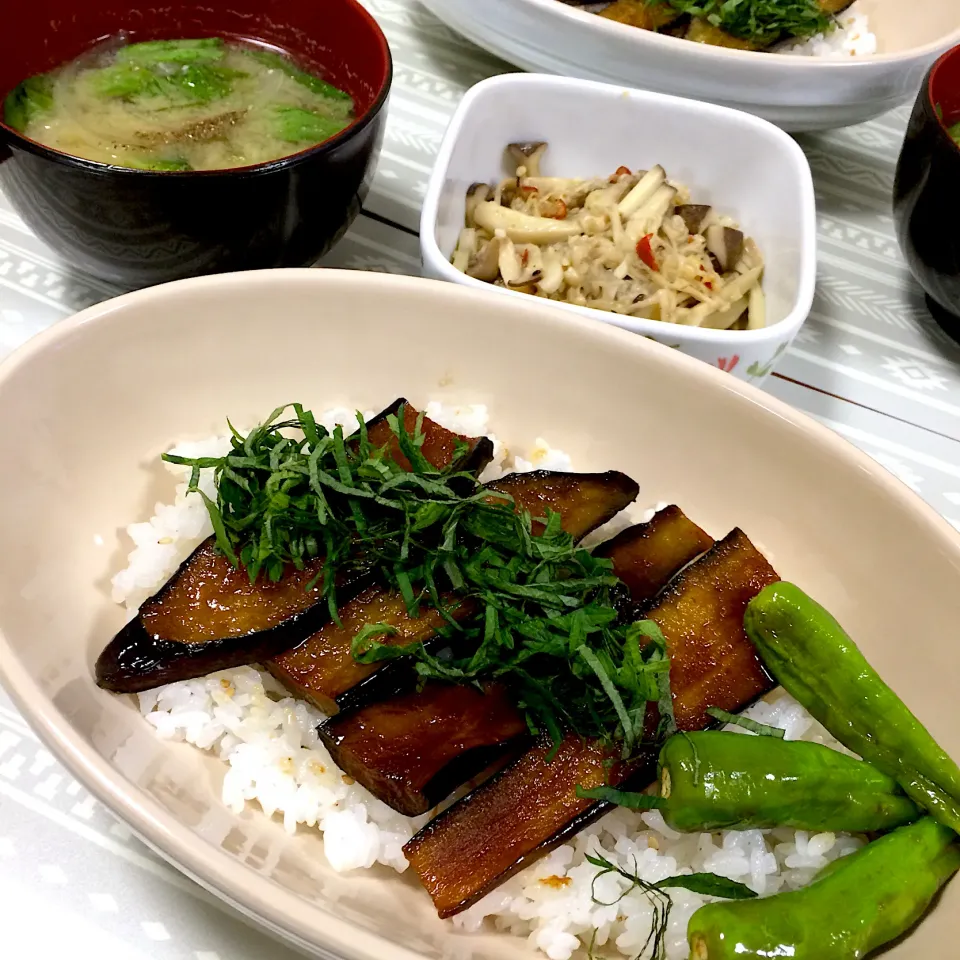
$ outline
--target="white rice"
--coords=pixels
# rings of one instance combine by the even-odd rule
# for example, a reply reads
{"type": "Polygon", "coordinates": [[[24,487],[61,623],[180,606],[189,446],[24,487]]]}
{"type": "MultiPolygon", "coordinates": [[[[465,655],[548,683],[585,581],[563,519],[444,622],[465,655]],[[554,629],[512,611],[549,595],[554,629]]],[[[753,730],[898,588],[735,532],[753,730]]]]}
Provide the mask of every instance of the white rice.
{"type": "MultiPolygon", "coordinates": [[[[864,841],[847,835],[779,829],[681,835],[667,827],[660,813],[617,809],[509,881],[451,921],[459,930],[476,931],[491,927],[525,937],[552,960],[566,960],[585,945],[635,958],[648,939],[653,905],[624,879],[612,873],[593,883],[598,870],[584,860],[593,851],[649,882],[683,873],[709,871],[745,883],[761,895],[802,886],[825,864],[858,848],[864,841]]],[[[247,666],[153,689],[138,695],[141,712],[162,738],[185,741],[217,754],[227,765],[222,787],[222,801],[239,814],[248,801],[258,803],[267,816],[279,815],[291,834],[301,826],[322,831],[325,855],[335,871],[347,871],[381,864],[401,872],[408,867],[401,848],[427,819],[399,815],[338,770],[315,734],[322,713],[290,696],[266,671],[247,666]]],[[[113,598],[133,612],[212,530],[200,497],[186,495],[186,469],[167,465],[178,481],[171,504],[157,504],[150,520],[126,528],[134,544],[127,567],[113,578],[113,598]]],[[[843,750],[799,704],[780,690],[745,713],[763,723],[784,727],[787,739],[810,739],[843,750]]],[[[495,437],[495,456],[481,478],[487,481],[512,470],[571,469],[570,457],[538,437],[525,457],[510,452],[495,437]]],[[[686,960],[686,921],[708,898],[678,888],[670,892],[673,900],[666,946],[668,960],[686,960]]],[[[453,407],[430,403],[426,414],[446,427],[470,435],[488,434],[488,410],[482,404],[453,407]]],[[[229,448],[228,438],[218,437],[173,448],[183,456],[220,456],[229,448]]],[[[606,526],[604,537],[653,514],[654,509],[627,511],[606,526]]],[[[348,432],[357,426],[353,412],[337,408],[319,418],[327,426],[340,421],[348,432]]],[[[214,494],[211,470],[200,481],[207,494],[214,494]]]]}
{"type": "Polygon", "coordinates": [[[855,3],[836,17],[836,24],[833,29],[798,42],[785,44],[779,48],[778,52],[796,56],[811,56],[823,58],[852,57],[868,56],[877,52],[877,36],[869,30],[868,16],[861,8],[860,3],[855,3]]]}

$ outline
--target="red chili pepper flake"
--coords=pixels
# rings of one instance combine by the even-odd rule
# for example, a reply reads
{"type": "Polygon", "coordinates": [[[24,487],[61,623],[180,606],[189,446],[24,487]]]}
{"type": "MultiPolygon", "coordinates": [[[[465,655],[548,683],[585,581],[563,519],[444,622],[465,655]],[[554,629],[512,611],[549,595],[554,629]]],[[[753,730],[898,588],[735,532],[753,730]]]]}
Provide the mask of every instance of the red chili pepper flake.
{"type": "Polygon", "coordinates": [[[636,245],[636,252],[639,259],[654,272],[659,272],[659,267],[651,247],[651,242],[652,234],[647,234],[640,239],[636,245]]]}
{"type": "Polygon", "coordinates": [[[627,176],[631,175],[631,171],[628,167],[621,165],[609,179],[609,182],[614,183],[621,176],[627,176]]]}
{"type": "Polygon", "coordinates": [[[564,200],[560,198],[555,198],[553,202],[555,206],[553,212],[542,210],[542,214],[544,217],[561,220],[567,219],[568,208],[564,200]]]}
{"type": "Polygon", "coordinates": [[[704,281],[704,286],[708,289],[712,290],[713,286],[712,282],[708,281],[704,281]]]}
{"type": "Polygon", "coordinates": [[[521,260],[522,265],[525,266],[527,265],[529,257],[529,250],[524,249],[522,253],[521,260]]]}
{"type": "Polygon", "coordinates": [[[533,193],[539,193],[537,186],[530,185],[524,184],[520,186],[521,191],[528,194],[533,193]]]}

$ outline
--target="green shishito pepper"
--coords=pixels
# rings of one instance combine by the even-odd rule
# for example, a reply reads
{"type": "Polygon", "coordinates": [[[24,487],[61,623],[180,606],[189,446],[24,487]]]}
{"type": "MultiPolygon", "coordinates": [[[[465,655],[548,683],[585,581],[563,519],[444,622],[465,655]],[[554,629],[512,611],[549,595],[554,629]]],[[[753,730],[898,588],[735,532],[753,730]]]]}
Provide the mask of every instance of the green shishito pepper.
{"type": "Polygon", "coordinates": [[[795,585],[780,581],[763,589],[746,607],[744,629],[777,681],[849,749],[898,782],[907,795],[945,825],[960,833],[960,770],[920,722],[872,668],[857,647],[831,615],[795,585]]]}
{"type": "Polygon", "coordinates": [[[704,731],[672,736],[660,752],[662,814],[671,828],[688,833],[726,829],[789,827],[802,830],[858,832],[886,831],[916,820],[922,814],[895,781],[864,762],[815,743],[715,731],[704,731]]]}
{"type": "Polygon", "coordinates": [[[915,823],[899,829],[828,865],[807,888],[759,899],[712,903],[695,911],[687,926],[691,960],[756,960],[775,957],[796,960],[858,960],[907,931],[921,917],[940,888],[960,867],[960,852],[954,833],[927,816],[915,823]]]}

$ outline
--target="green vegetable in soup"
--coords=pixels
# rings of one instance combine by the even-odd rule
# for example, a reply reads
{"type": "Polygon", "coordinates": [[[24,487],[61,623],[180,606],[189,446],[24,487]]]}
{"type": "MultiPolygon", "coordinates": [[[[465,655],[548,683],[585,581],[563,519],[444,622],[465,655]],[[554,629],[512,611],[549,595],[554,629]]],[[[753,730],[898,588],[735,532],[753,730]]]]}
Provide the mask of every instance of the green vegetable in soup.
{"type": "Polygon", "coordinates": [[[134,168],[157,172],[177,172],[190,171],[192,168],[189,162],[181,158],[173,158],[169,159],[157,158],[129,158],[126,164],[134,168]]]}
{"type": "Polygon", "coordinates": [[[294,107],[276,107],[276,134],[279,139],[295,143],[319,143],[342,131],[348,124],[349,120],[339,120],[318,115],[310,111],[294,107]]]}
{"type": "MultiPolygon", "coordinates": [[[[948,133],[957,145],[960,146],[960,120],[959,120],[946,127],[948,133]]],[[[934,109],[937,117],[942,123],[944,119],[943,109],[941,103],[934,103],[934,109]]]]}
{"type": "Polygon", "coordinates": [[[169,99],[172,104],[189,102],[204,103],[223,98],[231,92],[234,80],[246,75],[238,70],[200,63],[176,66],[171,72],[167,73],[135,63],[120,63],[114,66],[91,73],[90,82],[96,94],[103,97],[131,99],[148,97],[169,99]]]}
{"type": "Polygon", "coordinates": [[[960,851],[954,833],[927,816],[913,824],[898,829],[825,867],[807,888],[764,898],[714,903],[702,907],[692,915],[687,929],[691,960],[760,960],[764,958],[790,958],[794,960],[859,960],[908,931],[924,914],[937,892],[960,867],[960,851]]]}
{"type": "Polygon", "coordinates": [[[764,588],[747,606],[744,621],[746,631],[773,677],[844,745],[896,781],[913,801],[926,809],[940,822],[960,832],[960,769],[901,700],[878,675],[837,621],[822,607],[795,586],[782,581],[764,588]]]}
{"type": "Polygon", "coordinates": [[[240,71],[228,68],[203,64],[191,64],[182,67],[164,80],[176,93],[172,95],[172,99],[179,97],[185,100],[203,103],[224,98],[231,92],[234,81],[247,75],[240,71]]]}
{"type": "Polygon", "coordinates": [[[41,75],[26,79],[15,88],[5,99],[3,107],[3,119],[6,124],[19,132],[25,132],[30,123],[38,117],[51,109],[53,104],[52,85],[48,77],[41,75]]]}
{"type": "Polygon", "coordinates": [[[225,54],[225,44],[219,37],[193,40],[166,40],[142,42],[123,47],[116,52],[117,63],[131,63],[147,66],[162,64],[184,64],[200,62],[213,62],[222,60],[225,54]]]}
{"type": "Polygon", "coordinates": [[[330,138],[348,126],[354,118],[352,97],[276,52],[218,38],[155,40],[122,46],[111,40],[46,75],[27,79],[8,96],[5,106],[6,122],[33,139],[76,156],[105,163],[160,172],[221,169],[269,162],[330,138]]]}
{"type": "Polygon", "coordinates": [[[350,95],[318,77],[299,68],[289,59],[275,52],[261,49],[250,49],[246,54],[271,69],[281,70],[298,83],[306,87],[316,94],[333,100],[352,101],[350,95]]]}
{"type": "Polygon", "coordinates": [[[162,89],[160,79],[148,69],[134,64],[119,64],[90,73],[87,79],[93,94],[106,98],[129,98],[160,95],[162,89]]]}

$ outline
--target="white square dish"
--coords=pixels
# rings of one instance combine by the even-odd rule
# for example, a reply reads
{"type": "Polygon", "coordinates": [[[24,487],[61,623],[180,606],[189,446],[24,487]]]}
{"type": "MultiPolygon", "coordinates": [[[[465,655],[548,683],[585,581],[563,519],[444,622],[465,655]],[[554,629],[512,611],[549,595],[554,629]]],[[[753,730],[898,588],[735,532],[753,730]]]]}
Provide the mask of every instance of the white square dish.
{"type": "Polygon", "coordinates": [[[625,165],[633,169],[662,165],[670,178],[688,186],[694,202],[709,203],[739,221],[745,233],[755,239],[766,261],[764,288],[768,302],[769,326],[751,331],[710,330],[629,317],[552,301],[541,301],[644,335],[755,383],[764,379],[795,336],[811,308],[816,276],[816,223],[812,176],[805,156],[789,135],[763,120],[727,108],[593,82],[537,75],[506,75],[485,80],[472,88],[461,102],[449,126],[429,183],[422,213],[420,239],[426,275],[519,298],[529,295],[496,287],[463,274],[449,263],[464,221],[465,192],[473,182],[496,182],[508,173],[503,164],[504,147],[512,141],[548,141],[543,170],[547,175],[596,177],[625,165]]]}

